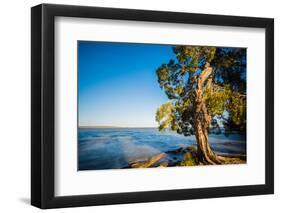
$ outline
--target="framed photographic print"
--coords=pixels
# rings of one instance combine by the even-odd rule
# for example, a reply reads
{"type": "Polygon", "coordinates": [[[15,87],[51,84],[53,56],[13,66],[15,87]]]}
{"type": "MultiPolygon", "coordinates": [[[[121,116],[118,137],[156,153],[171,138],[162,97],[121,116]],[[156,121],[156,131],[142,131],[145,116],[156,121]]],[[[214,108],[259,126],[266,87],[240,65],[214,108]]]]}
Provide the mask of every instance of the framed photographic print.
{"type": "Polygon", "coordinates": [[[42,4],[31,8],[32,91],[31,190],[31,204],[40,208],[51,208],[145,202],[267,194],[273,193],[274,187],[274,20],[267,18],[260,18],[138,10],[42,4]]]}

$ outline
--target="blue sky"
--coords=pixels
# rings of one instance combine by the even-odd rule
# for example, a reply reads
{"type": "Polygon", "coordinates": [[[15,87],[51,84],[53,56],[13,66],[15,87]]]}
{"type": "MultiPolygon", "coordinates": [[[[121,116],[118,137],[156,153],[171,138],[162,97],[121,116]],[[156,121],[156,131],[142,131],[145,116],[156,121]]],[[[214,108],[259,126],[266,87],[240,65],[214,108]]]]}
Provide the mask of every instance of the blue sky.
{"type": "Polygon", "coordinates": [[[156,127],[155,116],[155,112],[160,105],[168,100],[163,90],[161,90],[157,81],[156,70],[162,63],[166,63],[171,59],[175,57],[172,51],[172,45],[136,44],[130,43],[96,42],[78,41],[78,94],[79,126],[89,125],[110,126],[135,127],[156,127]]]}

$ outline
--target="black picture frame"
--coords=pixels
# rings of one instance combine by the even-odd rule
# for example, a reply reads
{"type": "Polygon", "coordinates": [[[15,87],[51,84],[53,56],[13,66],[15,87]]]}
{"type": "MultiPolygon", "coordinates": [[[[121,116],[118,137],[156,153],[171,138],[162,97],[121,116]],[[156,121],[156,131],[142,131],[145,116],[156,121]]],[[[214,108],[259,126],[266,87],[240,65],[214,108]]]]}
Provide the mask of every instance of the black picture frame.
{"type": "Polygon", "coordinates": [[[31,124],[31,204],[42,209],[51,208],[70,207],[111,204],[131,203],[161,201],[189,199],[208,198],[270,194],[274,193],[274,20],[269,18],[262,18],[231,16],[155,11],[138,10],[95,7],[42,4],[31,8],[31,124]],[[97,18],[103,19],[174,23],[225,26],[247,27],[254,28],[264,28],[266,33],[265,64],[266,105],[265,112],[266,117],[265,132],[265,184],[257,185],[235,186],[216,187],[212,188],[184,189],[157,191],[103,194],[63,196],[56,197],[54,194],[55,184],[54,156],[55,110],[54,59],[54,21],[57,16],[70,17],[97,18]]]}

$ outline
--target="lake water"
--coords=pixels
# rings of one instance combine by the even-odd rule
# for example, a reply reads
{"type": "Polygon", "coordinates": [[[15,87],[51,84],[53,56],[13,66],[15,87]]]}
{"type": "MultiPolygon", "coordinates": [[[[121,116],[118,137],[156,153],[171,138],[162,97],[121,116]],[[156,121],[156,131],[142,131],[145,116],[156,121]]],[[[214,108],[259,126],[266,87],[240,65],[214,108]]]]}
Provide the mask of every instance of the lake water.
{"type": "MultiPolygon", "coordinates": [[[[79,135],[78,142],[78,170],[88,170],[111,169],[119,169],[128,166],[128,163],[138,159],[146,158],[164,152],[177,149],[181,147],[185,147],[191,145],[196,145],[195,136],[186,137],[169,131],[163,133],[159,132],[157,128],[80,128],[78,134],[79,135]]],[[[241,154],[246,154],[246,141],[244,137],[238,134],[232,134],[227,137],[223,134],[217,135],[209,135],[209,142],[216,153],[241,154]]]]}

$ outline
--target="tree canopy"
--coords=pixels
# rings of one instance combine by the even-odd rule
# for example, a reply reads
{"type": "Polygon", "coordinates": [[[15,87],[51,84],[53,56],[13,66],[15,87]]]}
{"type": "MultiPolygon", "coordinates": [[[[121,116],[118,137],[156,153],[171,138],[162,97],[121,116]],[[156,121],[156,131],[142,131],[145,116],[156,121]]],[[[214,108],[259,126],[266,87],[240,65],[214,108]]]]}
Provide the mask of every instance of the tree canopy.
{"type": "Polygon", "coordinates": [[[200,119],[209,118],[211,122],[207,122],[207,127],[208,131],[220,132],[222,128],[226,130],[237,131],[245,133],[246,129],[246,48],[190,46],[174,46],[173,51],[177,60],[171,60],[167,63],[161,65],[156,71],[160,87],[163,89],[169,99],[167,103],[162,104],[158,109],[156,113],[156,120],[159,124],[159,130],[171,129],[176,132],[187,136],[195,134],[195,114],[197,113],[200,119]],[[200,112],[196,112],[196,104],[198,104],[198,91],[200,92],[201,102],[200,112]]]}

